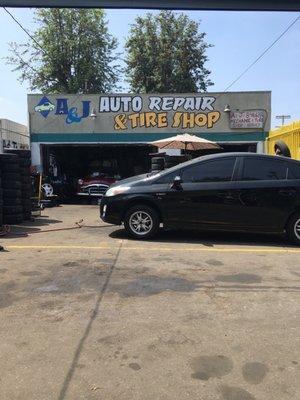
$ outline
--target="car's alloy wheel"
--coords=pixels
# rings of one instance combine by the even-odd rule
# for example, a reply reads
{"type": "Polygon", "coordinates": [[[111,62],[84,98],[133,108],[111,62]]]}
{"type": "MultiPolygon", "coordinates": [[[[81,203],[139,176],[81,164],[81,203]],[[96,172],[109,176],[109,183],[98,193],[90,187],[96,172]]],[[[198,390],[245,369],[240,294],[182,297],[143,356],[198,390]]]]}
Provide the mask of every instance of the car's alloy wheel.
{"type": "Polygon", "coordinates": [[[159,219],[156,211],[150,207],[142,205],[131,208],[126,214],[124,221],[124,225],[127,232],[133,237],[139,239],[147,239],[155,235],[159,227],[159,219]]]}
{"type": "Polygon", "coordinates": [[[141,236],[146,235],[150,232],[153,226],[153,221],[151,217],[147,212],[143,211],[137,211],[130,216],[129,222],[131,230],[136,234],[141,236]]]}
{"type": "Polygon", "coordinates": [[[300,218],[296,220],[294,226],[294,232],[296,237],[299,241],[300,243],[300,218]]]}
{"type": "Polygon", "coordinates": [[[290,218],[287,224],[286,229],[289,239],[294,243],[300,245],[300,214],[298,213],[297,213],[290,218]]]}

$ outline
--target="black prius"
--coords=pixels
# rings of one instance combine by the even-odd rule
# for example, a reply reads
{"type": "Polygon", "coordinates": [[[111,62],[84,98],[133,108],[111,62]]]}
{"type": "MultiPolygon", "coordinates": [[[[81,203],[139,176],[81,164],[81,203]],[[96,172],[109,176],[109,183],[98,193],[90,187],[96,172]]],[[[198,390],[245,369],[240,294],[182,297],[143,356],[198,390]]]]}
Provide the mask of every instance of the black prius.
{"type": "Polygon", "coordinates": [[[166,229],[186,229],[259,232],[270,233],[287,233],[291,241],[300,245],[300,162],[285,157],[264,155],[251,153],[226,153],[200,157],[184,163],[154,175],[142,175],[120,181],[109,188],[101,200],[100,213],[102,220],[109,223],[119,225],[123,223],[127,232],[136,239],[147,239],[155,236],[161,223],[166,229]]]}

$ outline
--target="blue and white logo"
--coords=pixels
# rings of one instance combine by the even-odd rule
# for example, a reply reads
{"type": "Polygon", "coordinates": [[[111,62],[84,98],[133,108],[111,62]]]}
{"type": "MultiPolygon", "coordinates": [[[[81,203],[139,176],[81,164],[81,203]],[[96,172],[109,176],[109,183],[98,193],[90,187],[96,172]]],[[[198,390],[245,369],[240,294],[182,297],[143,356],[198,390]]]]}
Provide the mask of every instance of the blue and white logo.
{"type": "Polygon", "coordinates": [[[49,113],[55,109],[55,107],[45,95],[35,107],[34,109],[37,113],[38,112],[46,119],[49,114],[49,113]]]}

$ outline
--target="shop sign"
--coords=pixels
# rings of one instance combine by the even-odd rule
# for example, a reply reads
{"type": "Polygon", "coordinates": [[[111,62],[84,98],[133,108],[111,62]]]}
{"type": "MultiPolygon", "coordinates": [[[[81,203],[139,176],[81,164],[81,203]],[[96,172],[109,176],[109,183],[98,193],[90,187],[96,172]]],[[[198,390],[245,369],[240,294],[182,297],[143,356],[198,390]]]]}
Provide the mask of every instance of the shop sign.
{"type": "Polygon", "coordinates": [[[246,129],[263,128],[264,126],[265,121],[266,117],[266,111],[264,110],[252,110],[248,111],[241,111],[243,112],[235,111],[230,113],[230,128],[233,129],[246,129]]]}
{"type": "Polygon", "coordinates": [[[100,98],[99,107],[99,112],[113,112],[117,113],[114,118],[114,128],[116,131],[129,129],[134,130],[138,128],[174,128],[191,129],[199,127],[204,127],[209,130],[220,119],[220,112],[214,110],[215,97],[194,97],[171,96],[167,97],[151,96],[147,99],[146,110],[144,106],[142,97],[138,96],[130,97],[111,97],[105,96],[100,98]]]}
{"type": "MultiPolygon", "coordinates": [[[[147,98],[140,96],[119,96],[99,96],[98,111],[100,115],[108,114],[113,115],[113,130],[117,131],[134,130],[141,128],[177,128],[188,129],[201,128],[211,129],[214,125],[220,119],[221,113],[213,108],[216,98],[212,96],[148,96],[147,98]]],[[[45,96],[43,96],[34,107],[34,112],[39,114],[46,119],[49,115],[64,116],[66,125],[77,124],[91,115],[91,100],[86,100],[79,102],[80,106],[76,106],[67,98],[60,97],[52,100],[45,96]]]]}
{"type": "Polygon", "coordinates": [[[192,133],[209,132],[223,132],[262,128],[268,131],[269,125],[270,105],[270,92],[249,92],[241,94],[233,92],[229,93],[152,94],[49,94],[43,95],[33,94],[28,96],[31,132],[44,133],[125,133],[174,133],[184,131],[192,133]],[[229,113],[224,112],[226,103],[230,105],[231,109],[236,111],[229,113]],[[241,111],[236,110],[237,103],[241,111]]]}

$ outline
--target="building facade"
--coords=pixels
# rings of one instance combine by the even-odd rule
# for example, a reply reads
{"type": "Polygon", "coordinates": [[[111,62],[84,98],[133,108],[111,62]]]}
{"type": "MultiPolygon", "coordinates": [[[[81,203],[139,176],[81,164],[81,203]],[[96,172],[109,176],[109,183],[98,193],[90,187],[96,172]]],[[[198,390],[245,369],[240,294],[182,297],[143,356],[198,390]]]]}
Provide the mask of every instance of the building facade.
{"type": "Polygon", "coordinates": [[[14,149],[30,149],[30,139],[28,130],[27,126],[23,125],[7,119],[0,119],[0,150],[5,149],[13,148],[14,149]]]}
{"type": "MultiPolygon", "coordinates": [[[[40,94],[28,95],[29,126],[30,132],[33,164],[44,171],[51,158],[61,159],[70,156],[72,164],[80,163],[87,158],[91,161],[91,153],[98,154],[96,158],[108,156],[121,162],[127,157],[128,163],[135,164],[140,154],[143,160],[152,148],[149,144],[155,140],[169,137],[181,133],[191,133],[219,143],[227,151],[251,151],[264,152],[264,142],[270,129],[271,101],[271,92],[267,91],[250,92],[171,94],[112,94],[44,95],[40,94]]],[[[128,174],[133,173],[133,164],[131,170],[128,174]]]]}

